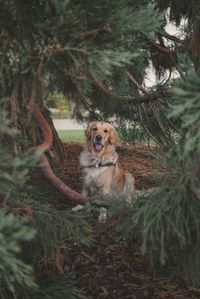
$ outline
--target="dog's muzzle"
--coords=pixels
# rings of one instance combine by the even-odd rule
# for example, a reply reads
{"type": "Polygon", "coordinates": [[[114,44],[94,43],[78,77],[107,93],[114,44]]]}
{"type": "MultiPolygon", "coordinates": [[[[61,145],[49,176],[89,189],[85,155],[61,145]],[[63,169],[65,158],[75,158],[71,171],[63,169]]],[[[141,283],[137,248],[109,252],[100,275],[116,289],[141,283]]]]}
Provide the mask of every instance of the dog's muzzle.
{"type": "Polygon", "coordinates": [[[93,144],[96,151],[101,151],[104,145],[102,143],[102,136],[101,135],[97,135],[95,138],[95,140],[93,144]]]}

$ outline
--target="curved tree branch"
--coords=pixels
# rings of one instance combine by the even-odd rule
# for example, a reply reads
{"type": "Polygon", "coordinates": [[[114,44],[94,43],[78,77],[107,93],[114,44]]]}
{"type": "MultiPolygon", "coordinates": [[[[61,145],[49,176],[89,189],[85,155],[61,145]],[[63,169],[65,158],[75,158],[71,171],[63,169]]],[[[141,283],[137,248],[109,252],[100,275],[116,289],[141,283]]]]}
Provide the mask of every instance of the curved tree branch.
{"type": "Polygon", "coordinates": [[[143,92],[145,91],[145,96],[139,97],[135,97],[127,95],[125,96],[118,95],[114,92],[111,91],[108,86],[101,81],[97,76],[93,74],[92,77],[99,89],[109,96],[122,100],[126,100],[133,104],[137,105],[142,103],[146,103],[149,101],[154,101],[159,99],[160,98],[168,98],[172,96],[173,94],[174,93],[170,90],[161,91],[153,92],[152,91],[147,93],[147,90],[144,89],[143,92]]]}
{"type": "Polygon", "coordinates": [[[68,198],[74,201],[78,204],[82,204],[83,205],[87,203],[88,202],[90,202],[96,198],[90,198],[83,196],[79,193],[75,191],[70,188],[54,174],[51,168],[48,160],[44,154],[43,154],[40,159],[40,160],[42,164],[42,169],[43,173],[48,181],[59,191],[68,198]]]}
{"type": "Polygon", "coordinates": [[[143,94],[147,95],[150,93],[141,85],[140,85],[130,72],[127,70],[126,72],[130,81],[136,86],[136,88],[140,90],[140,92],[141,90],[143,94]]]}

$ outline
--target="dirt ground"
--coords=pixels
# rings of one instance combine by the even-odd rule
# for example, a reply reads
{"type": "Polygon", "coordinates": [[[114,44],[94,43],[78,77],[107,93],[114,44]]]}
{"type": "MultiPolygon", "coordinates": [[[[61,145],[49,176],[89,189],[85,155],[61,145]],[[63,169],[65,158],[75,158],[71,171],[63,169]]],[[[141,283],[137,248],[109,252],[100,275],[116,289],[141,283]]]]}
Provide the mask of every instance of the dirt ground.
{"type": "MultiPolygon", "coordinates": [[[[149,270],[149,266],[148,259],[140,253],[137,243],[133,241],[129,243],[121,242],[117,242],[111,234],[109,224],[105,224],[95,223],[95,232],[93,244],[89,247],[83,247],[79,248],[72,240],[68,240],[68,250],[65,254],[65,266],[68,271],[74,273],[78,285],[82,290],[88,299],[118,299],[165,299],[169,298],[176,299],[195,299],[200,298],[200,289],[189,288],[182,282],[180,283],[167,280],[164,270],[158,275],[152,274],[149,270]]],[[[136,188],[140,189],[155,186],[152,179],[156,171],[164,170],[153,161],[152,156],[157,154],[157,149],[154,147],[150,149],[146,146],[127,146],[123,145],[118,148],[119,160],[123,167],[134,175],[136,180],[136,188]]],[[[82,149],[83,145],[79,143],[66,143],[67,157],[67,164],[64,175],[65,182],[72,188],[78,191],[81,191],[82,178],[79,166],[79,156],[82,149]]]]}

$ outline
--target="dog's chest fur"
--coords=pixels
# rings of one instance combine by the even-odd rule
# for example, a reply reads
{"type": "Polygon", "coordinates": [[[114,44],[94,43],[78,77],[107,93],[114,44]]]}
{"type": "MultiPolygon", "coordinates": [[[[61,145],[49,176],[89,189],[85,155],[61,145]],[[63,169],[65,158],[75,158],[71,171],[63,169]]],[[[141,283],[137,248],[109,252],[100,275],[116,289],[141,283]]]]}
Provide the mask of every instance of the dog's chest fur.
{"type": "Polygon", "coordinates": [[[117,155],[108,157],[103,159],[102,157],[96,156],[90,156],[92,155],[86,151],[88,150],[84,150],[81,154],[80,159],[80,164],[82,169],[83,175],[83,188],[87,194],[88,195],[92,196],[102,192],[102,178],[105,176],[106,172],[110,171],[110,166],[97,167],[99,163],[105,164],[108,163],[115,163],[117,159],[117,155]]]}
{"type": "Polygon", "coordinates": [[[102,182],[101,178],[103,174],[106,170],[105,168],[91,168],[83,171],[85,172],[84,181],[85,187],[88,188],[88,194],[91,196],[96,195],[99,193],[101,193],[101,186],[102,188],[101,180],[102,182]]]}

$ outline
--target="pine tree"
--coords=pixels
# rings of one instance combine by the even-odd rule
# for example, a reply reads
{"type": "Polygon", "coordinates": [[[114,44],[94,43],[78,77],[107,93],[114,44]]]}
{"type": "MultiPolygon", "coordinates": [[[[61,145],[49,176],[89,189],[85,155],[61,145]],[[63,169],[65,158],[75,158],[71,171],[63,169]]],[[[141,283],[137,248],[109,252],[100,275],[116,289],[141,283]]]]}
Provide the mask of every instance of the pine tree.
{"type": "MultiPolygon", "coordinates": [[[[180,256],[185,258],[183,265],[191,269],[190,274],[195,272],[194,257],[199,261],[198,251],[199,239],[199,114],[197,109],[199,102],[199,5],[197,0],[188,3],[184,1],[155,1],[153,5],[146,1],[113,0],[87,1],[1,0],[0,21],[0,56],[1,60],[0,73],[0,98],[6,100],[6,108],[10,113],[12,126],[18,129],[19,138],[8,140],[11,153],[17,155],[30,149],[36,152],[46,152],[40,159],[43,171],[49,181],[68,197],[84,204],[88,200],[64,185],[53,173],[51,167],[55,165],[62,165],[65,153],[45,105],[46,91],[61,92],[71,98],[75,103],[75,113],[81,118],[80,107],[86,109],[89,113],[88,119],[116,117],[121,120],[139,124],[156,142],[172,148],[166,156],[167,167],[172,171],[161,181],[159,191],[147,198],[139,198],[135,203],[132,210],[128,209],[129,216],[118,229],[124,237],[132,232],[132,225],[139,224],[142,247],[154,256],[159,253],[162,264],[169,255],[168,250],[172,250],[175,265],[182,266],[177,262],[180,256]],[[158,79],[167,72],[177,70],[181,78],[173,84],[170,77],[162,83],[158,82],[149,90],[143,84],[147,68],[152,63],[156,70],[158,79]],[[174,21],[179,26],[183,17],[187,22],[182,40],[165,32],[165,25],[168,20],[174,21]],[[192,247],[192,258],[187,260],[188,254],[192,247]],[[169,8],[169,17],[165,10],[169,8]]],[[[38,203],[37,192],[35,197],[31,198],[24,195],[10,203],[13,208],[21,207],[21,201],[31,207],[29,211],[35,215],[32,225],[37,232],[36,250],[31,264],[40,256],[51,269],[56,266],[48,263],[48,257],[54,255],[66,232],[80,235],[80,240],[85,240],[90,230],[84,214],[77,215],[85,222],[86,232],[80,230],[81,224],[79,217],[72,222],[70,213],[56,213],[53,221],[42,215],[47,210],[49,216],[55,212],[51,205],[38,203]],[[58,224],[58,230],[54,235],[51,224],[58,224]]],[[[41,297],[44,291],[51,298],[55,298],[55,291],[62,285],[62,290],[57,297],[66,295],[64,287],[69,277],[63,276],[63,279],[55,279],[55,272],[50,270],[46,286],[40,286],[42,291],[19,289],[17,295],[21,294],[21,298],[41,297]]],[[[72,297],[82,296],[76,289],[69,288],[72,297]]],[[[184,276],[188,281],[194,283],[194,277],[184,276]]],[[[14,185],[19,181],[12,178],[8,178],[14,185]]],[[[3,189],[2,194],[8,196],[7,191],[3,189]]],[[[16,160],[24,170],[24,164],[16,160]]],[[[28,249],[27,256],[31,253],[28,249]]]]}

